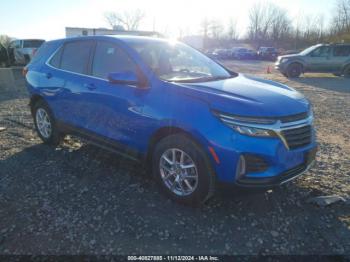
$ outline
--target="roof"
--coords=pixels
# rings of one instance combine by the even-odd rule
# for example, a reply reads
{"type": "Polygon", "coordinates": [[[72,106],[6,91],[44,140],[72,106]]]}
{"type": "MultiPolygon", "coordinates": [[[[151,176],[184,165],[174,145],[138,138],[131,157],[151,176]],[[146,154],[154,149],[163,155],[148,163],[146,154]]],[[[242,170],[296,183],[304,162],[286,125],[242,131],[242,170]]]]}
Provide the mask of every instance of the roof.
{"type": "Polygon", "coordinates": [[[144,36],[126,35],[97,35],[93,36],[79,36],[67,38],[65,38],[49,41],[52,42],[63,42],[73,40],[94,40],[101,39],[99,40],[108,39],[115,39],[125,43],[143,43],[147,42],[149,43],[154,42],[152,43],[161,42],[166,42],[170,41],[168,39],[153,37],[144,36]]]}

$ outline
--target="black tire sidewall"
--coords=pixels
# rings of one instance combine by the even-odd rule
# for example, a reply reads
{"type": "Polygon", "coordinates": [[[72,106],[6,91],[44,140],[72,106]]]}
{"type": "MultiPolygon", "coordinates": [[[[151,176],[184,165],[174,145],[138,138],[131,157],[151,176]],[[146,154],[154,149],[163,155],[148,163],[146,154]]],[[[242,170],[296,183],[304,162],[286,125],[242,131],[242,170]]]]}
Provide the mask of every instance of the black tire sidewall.
{"type": "Polygon", "coordinates": [[[212,195],[214,186],[214,175],[208,159],[202,149],[198,145],[185,135],[172,135],[163,139],[157,144],[155,149],[153,153],[152,161],[152,165],[153,173],[154,178],[161,189],[167,196],[176,201],[183,204],[193,206],[198,206],[206,201],[212,195]],[[170,148],[176,148],[180,149],[190,156],[194,162],[196,166],[198,174],[198,182],[197,187],[193,193],[187,196],[179,196],[174,193],[170,191],[164,183],[160,173],[159,167],[160,159],[163,153],[170,148]]]}
{"type": "Polygon", "coordinates": [[[288,76],[292,78],[296,78],[300,76],[302,72],[302,66],[298,64],[292,64],[288,66],[288,68],[287,72],[288,76]],[[293,74],[295,73],[292,72],[294,68],[295,69],[298,70],[297,73],[293,74]]]}
{"type": "Polygon", "coordinates": [[[58,130],[56,126],[56,122],[51,111],[49,107],[43,100],[38,100],[32,108],[32,112],[34,123],[35,128],[39,136],[44,143],[56,146],[60,143],[62,136],[58,130]],[[42,136],[38,128],[36,120],[36,113],[39,108],[45,110],[49,117],[49,118],[51,125],[51,133],[48,139],[42,136]]]}

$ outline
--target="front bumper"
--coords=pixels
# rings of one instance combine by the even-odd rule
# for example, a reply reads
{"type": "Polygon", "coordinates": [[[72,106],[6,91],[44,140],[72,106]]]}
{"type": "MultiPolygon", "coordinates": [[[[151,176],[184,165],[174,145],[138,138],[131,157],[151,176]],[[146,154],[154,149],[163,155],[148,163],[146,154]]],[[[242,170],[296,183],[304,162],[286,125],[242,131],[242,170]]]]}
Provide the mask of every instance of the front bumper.
{"type": "Polygon", "coordinates": [[[242,187],[272,187],[281,185],[295,179],[300,176],[306,172],[311,168],[314,163],[317,150],[317,147],[314,148],[307,152],[306,151],[304,161],[303,163],[285,171],[275,176],[271,177],[259,177],[261,178],[244,177],[235,181],[235,184],[242,187]]]}
{"type": "Polygon", "coordinates": [[[308,170],[314,161],[317,150],[316,135],[313,128],[310,142],[299,146],[295,148],[290,148],[278,137],[254,137],[240,134],[228,127],[222,128],[215,129],[221,131],[215,134],[210,141],[209,146],[214,148],[215,152],[219,159],[219,163],[213,163],[217,178],[219,183],[233,184],[242,187],[269,187],[279,185],[287,182],[299,176],[308,170]],[[252,170],[258,166],[253,166],[253,169],[247,169],[245,173],[241,175],[238,170],[242,156],[247,159],[246,163],[251,163],[255,158],[263,160],[259,165],[264,167],[262,169],[252,170]]]}
{"type": "Polygon", "coordinates": [[[275,69],[281,72],[281,73],[285,73],[288,65],[286,64],[288,63],[280,63],[278,60],[275,64],[275,69]]]}

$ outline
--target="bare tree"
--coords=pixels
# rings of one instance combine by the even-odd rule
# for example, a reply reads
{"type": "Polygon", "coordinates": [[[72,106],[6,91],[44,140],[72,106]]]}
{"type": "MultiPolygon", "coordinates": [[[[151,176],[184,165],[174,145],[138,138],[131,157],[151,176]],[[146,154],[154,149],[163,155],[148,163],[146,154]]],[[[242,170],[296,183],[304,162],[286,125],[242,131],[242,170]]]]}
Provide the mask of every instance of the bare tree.
{"type": "Polygon", "coordinates": [[[237,20],[235,20],[231,18],[229,21],[228,26],[227,35],[229,40],[237,40],[239,36],[237,29],[237,20]]]}
{"type": "Polygon", "coordinates": [[[222,34],[224,30],[224,28],[222,24],[219,20],[215,19],[214,19],[210,21],[209,28],[209,35],[214,39],[218,40],[222,34]]]}
{"type": "Polygon", "coordinates": [[[127,30],[136,30],[138,29],[141,22],[144,18],[146,14],[142,11],[138,9],[135,10],[131,11],[126,11],[122,13],[113,12],[109,12],[104,15],[105,19],[109,25],[113,28],[121,28],[121,27],[127,30]]]}
{"type": "Polygon", "coordinates": [[[11,41],[11,38],[9,36],[5,35],[0,35],[0,43],[6,48],[8,47],[11,41]]]}
{"type": "Polygon", "coordinates": [[[279,41],[283,40],[289,37],[291,30],[291,22],[288,16],[287,11],[272,3],[265,3],[263,6],[262,3],[256,3],[252,8],[249,13],[249,17],[248,38],[256,45],[260,45],[267,42],[271,43],[275,43],[279,41]]]}
{"type": "Polygon", "coordinates": [[[336,4],[335,9],[334,15],[332,19],[332,31],[337,34],[342,33],[350,33],[350,0],[337,0],[336,4]]]}
{"type": "Polygon", "coordinates": [[[201,33],[203,34],[203,38],[205,39],[209,36],[208,35],[210,24],[210,22],[206,16],[201,22],[200,27],[201,25],[201,33]]]}

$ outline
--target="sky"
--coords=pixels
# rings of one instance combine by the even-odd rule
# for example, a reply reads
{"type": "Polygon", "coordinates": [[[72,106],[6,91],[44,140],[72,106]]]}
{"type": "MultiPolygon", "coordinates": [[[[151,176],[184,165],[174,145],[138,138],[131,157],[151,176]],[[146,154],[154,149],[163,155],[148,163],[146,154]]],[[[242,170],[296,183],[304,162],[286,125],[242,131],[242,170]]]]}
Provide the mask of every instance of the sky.
{"type": "MultiPolygon", "coordinates": [[[[121,12],[139,9],[145,13],[145,17],[140,26],[140,30],[155,30],[171,37],[179,37],[180,28],[186,34],[198,34],[200,29],[200,22],[206,17],[220,20],[225,26],[231,17],[237,21],[237,29],[242,37],[247,27],[249,10],[254,4],[260,2],[264,3],[268,1],[262,0],[150,0],[56,0],[0,0],[0,35],[5,34],[17,38],[40,38],[48,40],[65,37],[65,27],[80,27],[105,28],[109,27],[104,17],[105,12],[121,12]]],[[[323,14],[327,23],[334,8],[335,0],[269,0],[287,10],[291,18],[303,16],[323,14]]]]}

